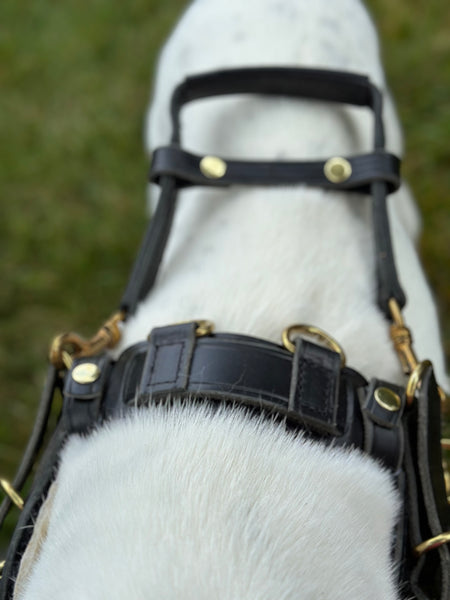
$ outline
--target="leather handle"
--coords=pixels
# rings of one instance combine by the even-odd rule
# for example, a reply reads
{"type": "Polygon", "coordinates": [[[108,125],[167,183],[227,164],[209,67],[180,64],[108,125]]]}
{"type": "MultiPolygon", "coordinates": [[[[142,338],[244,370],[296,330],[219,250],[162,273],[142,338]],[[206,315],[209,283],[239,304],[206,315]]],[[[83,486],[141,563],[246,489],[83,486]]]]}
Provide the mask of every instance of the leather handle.
{"type": "Polygon", "coordinates": [[[375,121],[375,148],[384,148],[384,135],[381,114],[381,95],[376,87],[363,75],[345,72],[302,68],[267,68],[245,68],[224,70],[188,77],[176,88],[172,97],[171,112],[173,130],[172,143],[180,143],[180,110],[187,103],[199,99],[232,94],[255,94],[274,95],[321,100],[369,107],[374,111],[375,121]]]}

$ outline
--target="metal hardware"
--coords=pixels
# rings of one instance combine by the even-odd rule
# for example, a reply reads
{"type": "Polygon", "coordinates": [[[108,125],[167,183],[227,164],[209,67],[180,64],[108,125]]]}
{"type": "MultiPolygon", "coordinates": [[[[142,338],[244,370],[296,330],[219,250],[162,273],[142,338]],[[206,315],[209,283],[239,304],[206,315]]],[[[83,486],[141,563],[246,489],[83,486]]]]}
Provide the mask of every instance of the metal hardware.
{"type": "Polygon", "coordinates": [[[208,178],[213,179],[218,179],[222,178],[225,174],[227,170],[227,165],[224,160],[218,157],[212,156],[206,156],[201,159],[199,165],[200,169],[203,175],[208,178]]]}
{"type": "Polygon", "coordinates": [[[417,389],[419,388],[424,374],[432,365],[429,360],[425,360],[418,364],[411,373],[406,386],[406,400],[409,407],[413,403],[417,389]]]}
{"type": "MultiPolygon", "coordinates": [[[[393,342],[394,348],[399,358],[403,371],[407,375],[411,375],[418,366],[419,362],[412,346],[413,343],[411,331],[405,324],[401,310],[396,300],[392,298],[388,302],[393,322],[390,327],[390,335],[393,342]]],[[[448,397],[442,388],[438,385],[438,390],[441,401],[441,407],[443,414],[450,415],[450,397],[448,397]]]]}
{"type": "Polygon", "coordinates": [[[375,399],[378,404],[385,409],[391,412],[397,412],[401,407],[401,399],[399,395],[392,390],[388,388],[384,387],[379,387],[375,389],[374,396],[375,399]]]}
{"type": "MultiPolygon", "coordinates": [[[[178,322],[173,325],[179,325],[191,323],[195,323],[196,327],[195,333],[196,337],[203,337],[211,335],[213,332],[215,327],[213,322],[209,320],[203,319],[196,319],[194,320],[190,320],[178,322]]],[[[151,334],[150,333],[146,339],[150,340],[151,334]]]]}
{"type": "Polygon", "coordinates": [[[197,324],[196,333],[196,337],[202,337],[207,336],[212,334],[214,330],[214,324],[212,321],[208,320],[196,320],[195,323],[197,324]]]}
{"type": "Polygon", "coordinates": [[[342,157],[332,157],[325,162],[324,169],[324,173],[326,177],[330,182],[335,183],[342,183],[349,179],[352,173],[352,167],[349,161],[342,157]]]}
{"type": "Polygon", "coordinates": [[[0,486],[16,507],[22,510],[24,505],[24,501],[19,494],[13,487],[6,479],[0,479],[0,486]]]}
{"type": "Polygon", "coordinates": [[[56,336],[52,342],[49,355],[50,361],[56,368],[62,369],[71,367],[71,363],[73,359],[92,356],[101,352],[101,351],[115,347],[121,338],[121,330],[119,324],[125,320],[125,314],[122,310],[112,316],[99,330],[90,340],[86,340],[77,334],[73,333],[68,333],[56,336]]]}
{"type": "Polygon", "coordinates": [[[304,324],[295,324],[284,329],[282,333],[282,343],[286,349],[293,353],[295,352],[295,344],[292,340],[296,337],[312,337],[328,348],[339,354],[341,359],[341,366],[345,367],[346,359],[344,351],[337,341],[328,334],[319,328],[318,327],[304,324]]]}
{"type": "Polygon", "coordinates": [[[393,322],[390,327],[390,335],[393,342],[394,348],[399,358],[403,370],[406,375],[410,375],[417,366],[419,362],[412,347],[412,336],[410,330],[405,324],[400,308],[397,302],[394,298],[391,298],[388,304],[393,322]]]}
{"type": "Polygon", "coordinates": [[[416,546],[414,549],[416,556],[421,556],[421,555],[439,547],[445,544],[450,542],[450,532],[445,532],[434,537],[428,539],[416,546]]]}
{"type": "Polygon", "coordinates": [[[6,561],[4,560],[0,562],[0,580],[2,577],[2,575],[5,564],[6,561]]]}
{"type": "Polygon", "coordinates": [[[94,363],[83,363],[78,365],[73,369],[72,374],[72,379],[76,382],[80,384],[86,384],[95,382],[99,377],[101,373],[100,368],[94,363]]]}

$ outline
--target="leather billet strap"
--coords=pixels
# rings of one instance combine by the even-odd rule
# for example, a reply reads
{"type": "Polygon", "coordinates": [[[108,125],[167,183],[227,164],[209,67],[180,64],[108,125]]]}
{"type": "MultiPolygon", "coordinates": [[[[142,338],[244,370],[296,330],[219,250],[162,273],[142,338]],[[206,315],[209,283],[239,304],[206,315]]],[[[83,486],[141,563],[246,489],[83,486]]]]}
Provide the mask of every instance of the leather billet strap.
{"type": "MultiPolygon", "coordinates": [[[[58,469],[61,450],[70,435],[87,433],[94,427],[100,424],[102,418],[101,409],[105,387],[107,383],[111,360],[105,353],[87,359],[75,361],[71,370],[66,376],[63,394],[64,398],[62,411],[58,423],[42,456],[33,479],[33,483],[27,498],[10,542],[0,583],[0,600],[12,600],[14,593],[14,587],[21,560],[32,534],[35,521],[50,486],[55,478],[58,469]],[[100,376],[95,382],[80,386],[71,376],[75,368],[85,362],[93,363],[99,368],[100,376]]],[[[46,419],[40,416],[39,421],[40,435],[36,434],[41,440],[44,435],[51,401],[57,389],[61,387],[61,382],[55,369],[51,366],[42,402],[46,409],[46,419]]],[[[32,465],[24,465],[27,454],[25,454],[19,471],[25,470],[29,471],[32,465]]],[[[38,448],[34,452],[34,462],[38,448]]]]}
{"type": "Polygon", "coordinates": [[[202,156],[194,155],[174,146],[157,148],[153,154],[149,178],[154,183],[159,183],[162,175],[175,177],[180,188],[194,185],[224,187],[232,185],[281,185],[304,184],[332,190],[344,190],[360,193],[370,193],[372,181],[386,182],[389,192],[397,190],[400,186],[400,160],[395,156],[380,150],[373,153],[345,158],[351,166],[351,175],[343,182],[332,182],[325,176],[324,169],[326,161],[280,162],[254,161],[236,161],[225,159],[226,171],[220,178],[212,179],[203,173],[201,167],[202,156]]]}
{"type": "MultiPolygon", "coordinates": [[[[441,401],[431,364],[423,378],[415,404],[409,412],[405,421],[405,466],[408,489],[407,500],[411,546],[416,547],[423,542],[450,530],[450,505],[447,500],[443,472],[440,440],[441,436],[441,401]]],[[[448,543],[434,548],[421,555],[419,559],[412,557],[411,591],[420,600],[450,600],[450,549],[448,543]]]]}
{"type": "Polygon", "coordinates": [[[398,279],[394,259],[385,197],[399,186],[399,159],[384,151],[384,134],[382,118],[382,97],[379,91],[365,76],[349,73],[315,69],[287,68],[245,68],[219,71],[189,77],[174,90],[171,103],[172,131],[171,147],[156,150],[151,176],[162,188],[157,210],[151,221],[119,308],[129,316],[134,313],[139,302],[145,298],[154,283],[172,224],[178,191],[183,185],[230,185],[237,183],[256,185],[279,185],[295,183],[304,183],[329,189],[340,189],[369,193],[372,197],[378,295],[378,305],[390,321],[389,299],[395,299],[400,309],[405,305],[406,299],[398,279]],[[282,162],[230,161],[223,178],[206,180],[199,167],[199,158],[180,149],[180,111],[185,104],[196,100],[229,94],[253,94],[276,95],[341,103],[370,108],[374,115],[374,153],[349,158],[353,171],[348,181],[338,184],[330,182],[320,171],[324,162],[282,162]]]}
{"type": "MultiPolygon", "coordinates": [[[[47,373],[46,381],[42,392],[32,431],[14,479],[11,486],[16,490],[21,490],[25,483],[30,473],[42,445],[46,430],[54,394],[58,384],[57,371],[53,366],[49,366],[47,373]]],[[[3,524],[11,506],[11,499],[7,496],[0,505],[0,524],[3,524]]]]}

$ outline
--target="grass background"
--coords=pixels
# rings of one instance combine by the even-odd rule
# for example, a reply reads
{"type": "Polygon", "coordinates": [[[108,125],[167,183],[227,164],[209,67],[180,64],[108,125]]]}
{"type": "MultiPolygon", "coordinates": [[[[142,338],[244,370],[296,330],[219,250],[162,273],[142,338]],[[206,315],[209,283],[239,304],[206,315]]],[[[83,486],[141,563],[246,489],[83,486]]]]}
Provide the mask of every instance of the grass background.
{"type": "MultiPolygon", "coordinates": [[[[130,0],[126,2],[66,0],[62,2],[39,0],[25,4],[14,0],[2,0],[0,7],[0,187],[0,474],[11,477],[28,434],[42,385],[48,342],[54,333],[72,328],[87,336],[116,308],[143,231],[145,217],[144,198],[147,164],[143,149],[143,124],[157,51],[186,3],[182,0],[130,0]]],[[[379,27],[388,80],[397,100],[406,135],[407,149],[404,169],[424,214],[423,260],[440,306],[446,350],[450,356],[450,249],[448,237],[450,229],[449,197],[450,193],[450,7],[444,0],[370,0],[368,4],[379,27]]]]}

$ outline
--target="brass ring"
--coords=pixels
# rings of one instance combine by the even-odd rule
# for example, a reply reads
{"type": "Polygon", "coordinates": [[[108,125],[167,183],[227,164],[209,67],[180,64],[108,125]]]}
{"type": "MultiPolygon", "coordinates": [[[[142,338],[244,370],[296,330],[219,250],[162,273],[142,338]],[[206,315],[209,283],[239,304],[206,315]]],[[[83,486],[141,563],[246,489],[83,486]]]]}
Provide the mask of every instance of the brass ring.
{"type": "Polygon", "coordinates": [[[425,553],[437,548],[445,544],[446,543],[450,542],[450,530],[449,532],[445,532],[429,539],[421,543],[414,548],[414,552],[416,556],[420,556],[425,553]]]}
{"type": "Polygon", "coordinates": [[[0,479],[0,485],[6,494],[16,507],[22,510],[24,505],[24,501],[21,497],[12,486],[6,479],[0,479]]]}
{"type": "Polygon", "coordinates": [[[202,337],[207,336],[212,334],[214,330],[214,325],[213,321],[201,319],[203,320],[199,320],[195,321],[196,325],[197,325],[196,332],[196,337],[202,337]]]}
{"type": "Polygon", "coordinates": [[[414,400],[415,394],[422,380],[424,374],[431,366],[431,362],[428,360],[424,360],[415,367],[411,373],[406,386],[406,401],[410,407],[414,400]]]}
{"type": "Polygon", "coordinates": [[[326,347],[339,354],[341,359],[341,366],[344,367],[346,363],[346,357],[344,351],[337,341],[328,334],[319,328],[315,326],[303,324],[295,324],[284,329],[282,333],[282,343],[286,349],[293,353],[295,352],[295,344],[292,340],[292,335],[311,337],[319,341],[326,347]]]}

